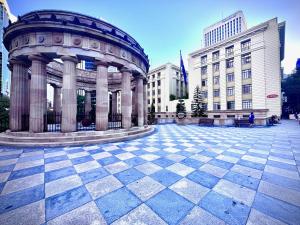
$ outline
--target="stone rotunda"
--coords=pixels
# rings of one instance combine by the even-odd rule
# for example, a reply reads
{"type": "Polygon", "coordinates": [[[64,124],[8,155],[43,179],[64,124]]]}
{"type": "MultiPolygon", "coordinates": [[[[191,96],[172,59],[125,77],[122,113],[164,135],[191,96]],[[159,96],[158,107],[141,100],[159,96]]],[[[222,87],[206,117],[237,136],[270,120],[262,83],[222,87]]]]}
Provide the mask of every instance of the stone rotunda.
{"type": "Polygon", "coordinates": [[[60,123],[57,129],[63,133],[73,132],[78,130],[77,93],[78,89],[85,90],[86,108],[91,111],[91,103],[90,96],[91,92],[96,92],[96,100],[94,118],[94,129],[98,131],[104,131],[110,128],[109,123],[114,121],[112,115],[117,114],[117,94],[121,96],[120,112],[121,110],[120,128],[129,129],[132,125],[132,115],[136,115],[136,125],[143,128],[147,118],[146,86],[147,82],[146,74],[149,68],[149,60],[142,47],[131,36],[115,26],[101,20],[77,13],[54,10],[43,10],[28,13],[18,18],[17,22],[11,24],[5,29],[4,38],[4,44],[9,52],[9,65],[12,72],[11,81],[11,99],[9,128],[12,132],[25,131],[32,133],[39,133],[48,131],[49,119],[47,115],[47,84],[51,84],[54,89],[53,111],[61,118],[54,123],[60,123]],[[79,69],[77,65],[82,61],[91,63],[96,69],[90,70],[79,69]]]}

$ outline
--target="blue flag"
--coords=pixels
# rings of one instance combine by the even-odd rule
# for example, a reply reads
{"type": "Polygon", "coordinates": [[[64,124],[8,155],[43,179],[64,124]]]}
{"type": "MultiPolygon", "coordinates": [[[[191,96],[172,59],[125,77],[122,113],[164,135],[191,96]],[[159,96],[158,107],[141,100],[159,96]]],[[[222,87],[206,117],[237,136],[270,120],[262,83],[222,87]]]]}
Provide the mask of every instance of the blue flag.
{"type": "Polygon", "coordinates": [[[182,60],[181,49],[180,51],[180,70],[184,78],[184,81],[186,85],[187,83],[187,76],[186,71],[184,65],[183,58],[182,60]]]}

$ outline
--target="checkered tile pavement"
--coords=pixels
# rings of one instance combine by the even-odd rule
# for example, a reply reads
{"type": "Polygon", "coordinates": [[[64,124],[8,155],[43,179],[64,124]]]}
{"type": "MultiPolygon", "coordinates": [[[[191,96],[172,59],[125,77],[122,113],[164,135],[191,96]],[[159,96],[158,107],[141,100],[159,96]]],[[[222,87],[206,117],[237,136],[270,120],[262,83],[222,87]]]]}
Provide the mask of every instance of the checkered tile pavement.
{"type": "Polygon", "coordinates": [[[280,126],[268,128],[215,128],[194,126],[178,126],[174,124],[157,126],[157,132],[147,137],[124,142],[78,147],[54,148],[35,148],[17,149],[0,147],[0,225],[13,224],[115,224],[234,224],[300,224],[300,128],[290,121],[285,121],[280,126]]]}

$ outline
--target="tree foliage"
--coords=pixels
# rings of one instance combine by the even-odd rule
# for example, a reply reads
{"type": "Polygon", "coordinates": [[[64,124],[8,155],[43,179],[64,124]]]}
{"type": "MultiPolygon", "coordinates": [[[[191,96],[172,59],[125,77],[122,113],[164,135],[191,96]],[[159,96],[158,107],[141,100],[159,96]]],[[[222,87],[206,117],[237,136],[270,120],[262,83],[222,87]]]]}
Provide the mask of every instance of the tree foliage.
{"type": "Polygon", "coordinates": [[[171,93],[169,99],[170,97],[170,101],[176,100],[176,96],[172,94],[171,93]]]}
{"type": "Polygon", "coordinates": [[[195,88],[193,97],[193,101],[191,105],[193,116],[198,117],[204,116],[205,114],[204,102],[203,93],[201,91],[200,87],[197,85],[195,88]]]}
{"type": "Polygon", "coordinates": [[[9,112],[10,102],[9,97],[5,95],[1,95],[0,98],[0,118],[8,118],[9,116],[9,112]]]}
{"type": "Polygon", "coordinates": [[[289,114],[291,113],[300,112],[300,69],[298,69],[297,71],[290,76],[284,80],[282,82],[282,91],[283,91],[287,101],[283,103],[283,113],[289,114]]]}
{"type": "Polygon", "coordinates": [[[177,104],[176,107],[176,114],[181,113],[182,113],[186,114],[186,110],[185,103],[183,99],[179,99],[177,104]]]}

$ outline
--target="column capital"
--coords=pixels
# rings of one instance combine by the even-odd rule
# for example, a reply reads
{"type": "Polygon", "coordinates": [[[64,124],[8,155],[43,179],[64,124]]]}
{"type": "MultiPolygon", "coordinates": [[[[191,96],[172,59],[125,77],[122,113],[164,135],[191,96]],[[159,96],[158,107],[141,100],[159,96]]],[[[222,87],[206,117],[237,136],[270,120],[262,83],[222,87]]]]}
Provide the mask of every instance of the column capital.
{"type": "Polygon", "coordinates": [[[97,59],[96,57],[95,61],[94,61],[96,66],[110,67],[109,66],[109,62],[103,59],[97,59]]]}
{"type": "Polygon", "coordinates": [[[120,70],[121,73],[128,72],[128,73],[132,73],[132,70],[127,67],[122,67],[120,70]]]}
{"type": "Polygon", "coordinates": [[[28,61],[22,60],[15,58],[10,58],[9,61],[10,66],[14,64],[16,64],[21,65],[26,67],[30,67],[30,63],[28,61]]]}
{"type": "Polygon", "coordinates": [[[47,64],[50,62],[50,61],[51,60],[46,57],[39,54],[35,55],[29,55],[28,58],[29,60],[34,61],[34,60],[43,62],[47,64]]]}
{"type": "Polygon", "coordinates": [[[64,61],[70,61],[76,63],[78,63],[78,59],[76,57],[72,56],[65,55],[61,57],[61,60],[64,61]]]}

